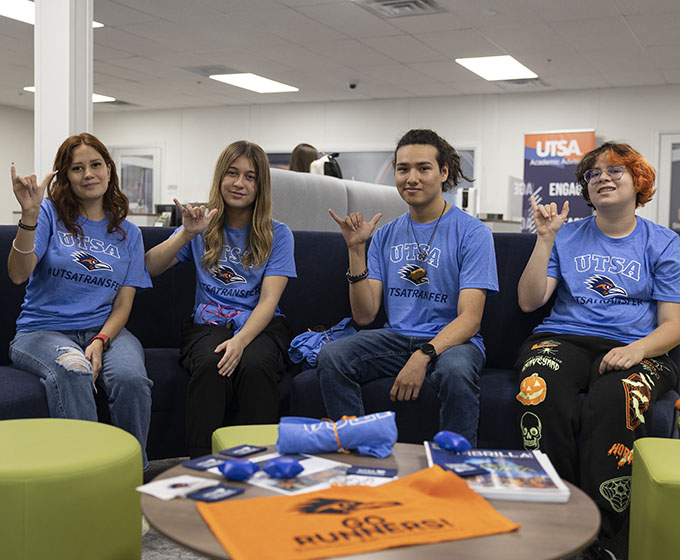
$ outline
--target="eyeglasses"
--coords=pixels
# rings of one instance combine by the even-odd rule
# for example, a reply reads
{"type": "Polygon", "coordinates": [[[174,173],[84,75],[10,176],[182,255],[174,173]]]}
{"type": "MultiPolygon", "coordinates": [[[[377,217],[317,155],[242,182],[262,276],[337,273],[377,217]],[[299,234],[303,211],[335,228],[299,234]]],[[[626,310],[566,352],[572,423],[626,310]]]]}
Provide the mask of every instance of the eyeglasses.
{"type": "MultiPolygon", "coordinates": [[[[607,167],[605,171],[610,178],[615,181],[620,179],[625,171],[625,166],[617,165],[607,167]]],[[[583,175],[585,181],[589,184],[597,182],[600,178],[603,170],[597,169],[588,169],[583,175]]]]}

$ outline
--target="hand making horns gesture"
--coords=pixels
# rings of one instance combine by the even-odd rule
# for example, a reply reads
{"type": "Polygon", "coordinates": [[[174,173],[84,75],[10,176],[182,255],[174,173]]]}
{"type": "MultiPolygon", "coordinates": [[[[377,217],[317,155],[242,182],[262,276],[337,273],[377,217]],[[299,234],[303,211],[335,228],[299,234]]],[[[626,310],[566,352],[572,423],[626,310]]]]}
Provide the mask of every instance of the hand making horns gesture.
{"type": "Polygon", "coordinates": [[[371,237],[377,223],[383,214],[381,213],[376,214],[369,222],[365,221],[361,212],[352,213],[343,219],[338,216],[332,209],[329,209],[329,213],[339,226],[348,247],[364,243],[371,237]]]}
{"type": "Polygon", "coordinates": [[[212,219],[218,211],[215,207],[206,214],[206,209],[205,205],[194,207],[190,204],[182,205],[177,199],[173,199],[175,204],[182,214],[183,224],[185,231],[192,234],[200,234],[206,229],[212,219]]]}
{"type": "Polygon", "coordinates": [[[42,181],[39,184],[35,174],[27,175],[17,175],[14,162],[12,162],[10,170],[14,194],[21,207],[22,211],[33,211],[38,212],[43,199],[45,190],[57,173],[57,171],[53,171],[46,174],[42,181]]]}
{"type": "Polygon", "coordinates": [[[550,234],[554,236],[566,220],[569,212],[569,202],[565,200],[561,213],[557,214],[557,206],[555,202],[544,205],[537,204],[533,195],[531,195],[530,200],[537,232],[539,236],[550,234]]]}

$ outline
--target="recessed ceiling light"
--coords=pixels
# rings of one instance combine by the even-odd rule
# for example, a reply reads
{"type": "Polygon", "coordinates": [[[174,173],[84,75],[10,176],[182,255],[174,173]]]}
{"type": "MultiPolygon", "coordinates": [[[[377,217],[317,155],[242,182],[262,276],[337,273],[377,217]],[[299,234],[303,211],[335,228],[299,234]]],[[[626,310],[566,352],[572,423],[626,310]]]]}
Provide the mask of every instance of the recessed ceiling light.
{"type": "Polygon", "coordinates": [[[536,78],[538,75],[509,55],[497,56],[466,58],[459,58],[454,61],[470,70],[488,81],[536,78]]]}
{"type": "MultiPolygon", "coordinates": [[[[33,25],[35,24],[35,6],[34,2],[27,0],[3,0],[0,3],[0,15],[9,18],[33,25]]],[[[92,28],[99,28],[104,26],[103,24],[95,21],[92,21],[92,28]]]]}
{"type": "MultiPolygon", "coordinates": [[[[116,101],[116,98],[95,93],[92,93],[92,103],[103,103],[116,101]]],[[[27,86],[22,89],[28,92],[35,93],[35,86],[27,86]]]]}
{"type": "Polygon", "coordinates": [[[211,79],[232,85],[259,93],[270,93],[293,92],[300,91],[298,88],[257,75],[250,73],[237,73],[233,74],[213,74],[209,76],[211,79]]]}

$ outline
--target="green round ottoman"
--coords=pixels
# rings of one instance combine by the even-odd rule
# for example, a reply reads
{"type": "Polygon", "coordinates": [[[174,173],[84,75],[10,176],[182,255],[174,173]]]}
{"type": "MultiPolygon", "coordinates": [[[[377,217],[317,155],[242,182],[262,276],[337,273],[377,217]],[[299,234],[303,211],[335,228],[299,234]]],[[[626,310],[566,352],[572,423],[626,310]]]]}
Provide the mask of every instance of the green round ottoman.
{"type": "Polygon", "coordinates": [[[680,516],[678,512],[680,507],[680,440],[674,439],[646,437],[636,440],[634,444],[630,506],[629,560],[674,560],[680,557],[680,516]]]}
{"type": "Polygon", "coordinates": [[[0,558],[10,560],[141,559],[141,519],[140,498],[135,488],[142,483],[142,464],[141,447],[134,437],[121,429],[105,424],[75,420],[41,418],[0,421],[0,558]]]}
{"type": "Polygon", "coordinates": [[[264,446],[276,444],[278,434],[278,424],[264,424],[260,425],[243,425],[231,426],[220,428],[214,431],[212,435],[212,452],[217,453],[222,450],[244,444],[264,446]]]}

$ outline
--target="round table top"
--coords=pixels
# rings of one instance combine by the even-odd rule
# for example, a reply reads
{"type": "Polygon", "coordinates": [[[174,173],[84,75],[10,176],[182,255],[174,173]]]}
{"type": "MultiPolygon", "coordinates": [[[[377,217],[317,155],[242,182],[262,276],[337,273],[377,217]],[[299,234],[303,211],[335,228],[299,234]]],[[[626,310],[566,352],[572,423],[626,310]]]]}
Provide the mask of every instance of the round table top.
{"type": "MultiPolygon", "coordinates": [[[[449,559],[454,557],[475,560],[503,558],[504,560],[555,559],[575,555],[595,540],[600,527],[600,514],[594,502],[582,491],[570,483],[566,483],[572,493],[566,504],[489,500],[496,510],[509,519],[521,525],[521,529],[509,533],[422,545],[396,548],[350,556],[354,560],[403,560],[426,557],[430,560],[449,559]]],[[[228,555],[212,533],[196,509],[196,501],[184,498],[165,501],[142,493],[142,510],[151,525],[157,530],[180,544],[214,558],[229,559],[228,555]]],[[[427,467],[423,445],[397,443],[391,456],[385,459],[366,457],[353,453],[348,455],[326,454],[320,456],[346,463],[398,469],[398,475],[402,477],[427,467]]],[[[232,500],[275,495],[272,491],[244,483],[229,481],[229,485],[242,486],[247,490],[232,500]]],[[[159,475],[155,480],[186,474],[210,477],[223,480],[220,476],[185,468],[178,465],[159,475]]],[[[271,446],[267,452],[275,450],[271,446]]]]}

